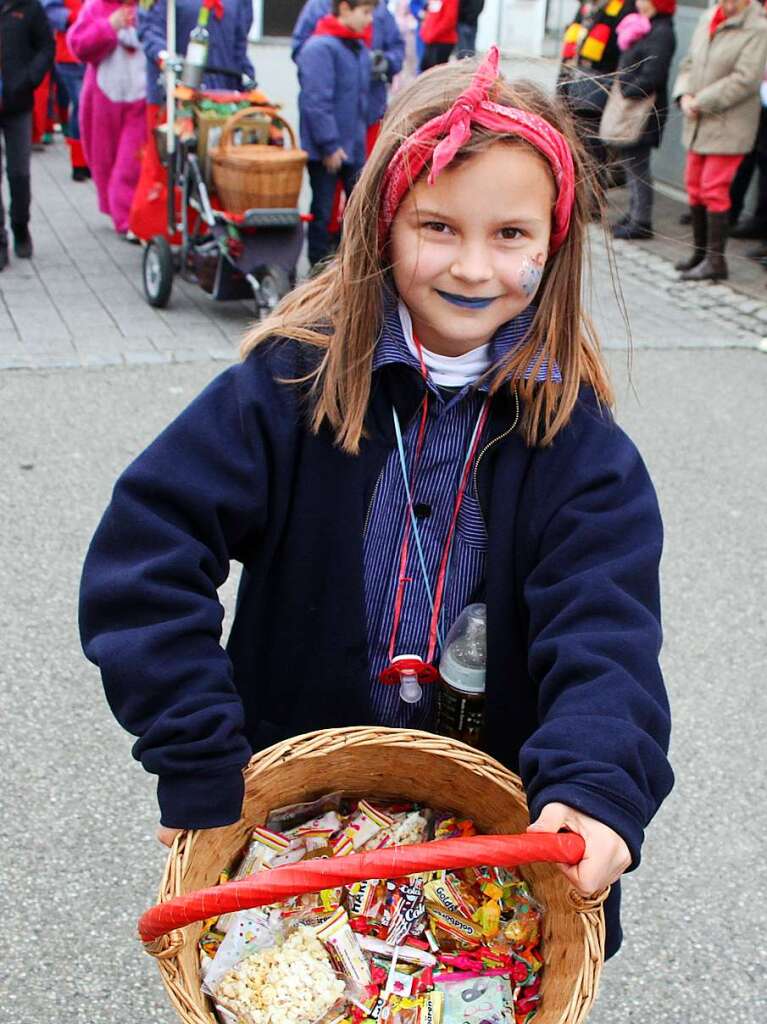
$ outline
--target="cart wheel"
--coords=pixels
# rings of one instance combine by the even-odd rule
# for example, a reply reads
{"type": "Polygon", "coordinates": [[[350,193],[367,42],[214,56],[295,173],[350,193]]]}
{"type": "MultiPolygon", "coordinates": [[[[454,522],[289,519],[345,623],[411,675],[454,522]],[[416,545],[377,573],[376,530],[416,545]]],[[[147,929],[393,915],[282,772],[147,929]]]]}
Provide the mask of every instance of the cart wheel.
{"type": "Polygon", "coordinates": [[[289,275],[282,266],[274,264],[266,266],[257,276],[259,283],[259,290],[256,296],[256,311],[259,318],[269,315],[284,296],[290,292],[292,286],[289,275]]]}
{"type": "Polygon", "coordinates": [[[151,306],[163,309],[168,303],[173,285],[174,265],[173,253],[169,244],[164,236],[158,235],[153,238],[144,249],[143,260],[143,282],[146,299],[151,306]]]}

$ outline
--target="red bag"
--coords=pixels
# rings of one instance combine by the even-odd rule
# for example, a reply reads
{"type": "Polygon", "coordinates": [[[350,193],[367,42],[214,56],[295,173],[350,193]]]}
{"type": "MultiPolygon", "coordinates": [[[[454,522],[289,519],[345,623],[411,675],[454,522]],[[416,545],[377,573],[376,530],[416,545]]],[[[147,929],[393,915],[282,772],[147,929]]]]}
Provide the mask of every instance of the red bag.
{"type": "Polygon", "coordinates": [[[422,23],[420,34],[424,43],[429,44],[441,43],[446,44],[455,44],[458,40],[457,28],[459,0],[429,0],[426,14],[422,23]]]}

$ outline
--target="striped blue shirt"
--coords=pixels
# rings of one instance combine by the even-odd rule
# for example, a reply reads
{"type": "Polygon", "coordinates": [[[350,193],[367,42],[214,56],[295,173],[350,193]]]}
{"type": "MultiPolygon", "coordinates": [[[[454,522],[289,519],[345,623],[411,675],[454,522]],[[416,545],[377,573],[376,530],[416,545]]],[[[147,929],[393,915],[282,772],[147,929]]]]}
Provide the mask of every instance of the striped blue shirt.
{"type": "MultiPolygon", "coordinates": [[[[397,449],[388,457],[375,486],[364,537],[364,571],[372,711],[378,725],[429,729],[433,725],[434,687],[424,687],[424,695],[416,705],[401,701],[397,685],[382,685],[377,678],[387,664],[407,500],[397,449]]],[[[427,377],[430,401],[424,444],[415,481],[411,483],[419,530],[430,586],[434,587],[465,458],[489,383],[467,384],[453,395],[445,394],[427,377]]],[[[440,630],[443,637],[484,579],[486,538],[485,525],[473,486],[468,487],[458,516],[443,603],[440,630]]],[[[426,658],[431,611],[415,545],[411,537],[406,574],[412,581],[406,584],[395,655],[408,654],[426,658]]],[[[419,362],[407,345],[397,306],[388,307],[374,357],[373,371],[391,363],[401,363],[420,371],[419,362]]],[[[531,307],[500,328],[490,342],[490,359],[493,366],[526,337],[535,312],[531,307]]],[[[415,415],[409,424],[402,424],[406,460],[410,476],[420,417],[415,415]]],[[[489,440],[483,435],[478,454],[489,440]]],[[[545,379],[545,363],[537,376],[545,379]]],[[[554,367],[554,378],[559,380],[559,371],[554,367]]]]}

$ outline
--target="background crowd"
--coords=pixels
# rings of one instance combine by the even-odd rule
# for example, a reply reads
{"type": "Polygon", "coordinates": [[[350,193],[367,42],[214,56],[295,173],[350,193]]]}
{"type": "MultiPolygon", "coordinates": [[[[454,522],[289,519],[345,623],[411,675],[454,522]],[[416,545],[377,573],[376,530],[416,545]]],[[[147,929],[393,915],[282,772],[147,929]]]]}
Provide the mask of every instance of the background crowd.
{"type": "MultiPolygon", "coordinates": [[[[684,280],[719,280],[728,275],[725,253],[728,235],[759,241],[749,255],[767,265],[767,17],[760,0],[720,0],[703,12],[674,81],[669,78],[677,41],[674,29],[675,0],[585,0],[564,33],[558,87],[594,160],[593,213],[600,214],[604,189],[625,182],[630,196],[627,213],[611,228],[616,239],[646,239],[653,235],[652,151],[660,145],[670,109],[682,117],[692,250],[677,266],[684,280]],[[755,209],[745,213],[746,198],[754,173],[757,180],[755,209]]],[[[2,66],[0,118],[10,196],[10,223],[17,257],[33,256],[29,228],[31,151],[49,141],[54,120],[64,126],[75,182],[93,177],[101,211],[110,216],[117,232],[130,241],[145,241],[166,230],[166,181],[152,130],[165,117],[162,71],[166,48],[166,3],[156,0],[8,0],[0,9],[2,66]]],[[[313,218],[308,230],[309,261],[314,266],[335,249],[343,204],[370,151],[390,96],[419,73],[454,57],[474,54],[481,0],[307,0],[295,24],[291,50],[300,83],[301,146],[308,152],[313,218]]],[[[209,33],[208,63],[218,71],[204,76],[205,88],[239,90],[256,79],[246,48],[253,14],[251,0],[176,0],[176,49],[183,55],[195,27],[204,23],[209,33]]],[[[0,204],[0,270],[8,263],[8,237],[0,204]]]]}

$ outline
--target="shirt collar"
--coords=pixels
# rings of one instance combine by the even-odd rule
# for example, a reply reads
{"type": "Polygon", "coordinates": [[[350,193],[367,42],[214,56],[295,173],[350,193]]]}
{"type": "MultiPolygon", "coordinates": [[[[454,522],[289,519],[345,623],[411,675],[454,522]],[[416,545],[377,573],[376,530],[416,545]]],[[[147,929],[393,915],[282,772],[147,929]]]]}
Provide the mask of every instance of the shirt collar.
{"type": "MultiPolygon", "coordinates": [[[[374,371],[388,364],[397,363],[405,364],[421,372],[420,363],[409,349],[405,338],[397,301],[388,300],[385,304],[383,323],[373,358],[373,367],[374,371]]],[[[490,341],[490,367],[497,365],[515,347],[525,340],[534,319],[536,308],[529,306],[516,317],[500,326],[490,341]]],[[[544,360],[535,376],[536,381],[545,381],[548,370],[548,362],[544,360]]],[[[488,391],[492,380],[491,375],[486,377],[478,386],[480,391],[488,391]]],[[[560,384],[562,380],[559,368],[555,362],[551,379],[560,384]]],[[[531,375],[535,360],[534,357],[524,375],[527,380],[531,375]]]]}

